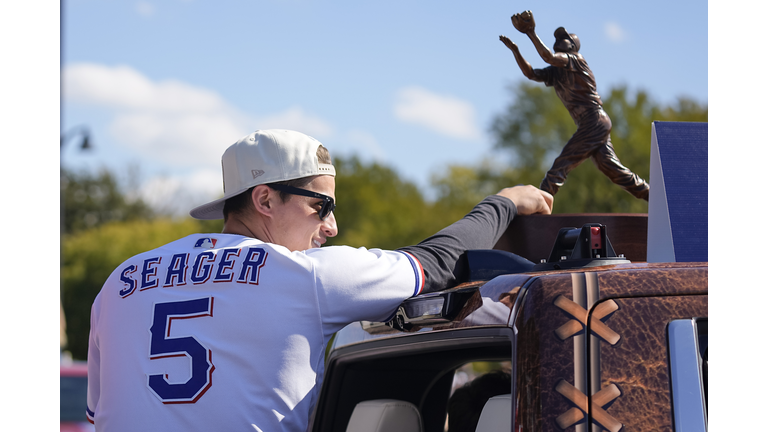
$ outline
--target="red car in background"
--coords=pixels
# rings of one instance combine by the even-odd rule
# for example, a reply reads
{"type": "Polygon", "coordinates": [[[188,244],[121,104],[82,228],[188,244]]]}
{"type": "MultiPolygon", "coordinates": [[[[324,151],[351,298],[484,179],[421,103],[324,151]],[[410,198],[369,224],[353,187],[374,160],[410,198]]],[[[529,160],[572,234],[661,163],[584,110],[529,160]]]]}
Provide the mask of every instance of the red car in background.
{"type": "Polygon", "coordinates": [[[88,421],[86,416],[87,380],[87,364],[84,362],[75,362],[71,363],[62,363],[60,367],[60,431],[75,432],[95,431],[94,426],[88,421]]]}

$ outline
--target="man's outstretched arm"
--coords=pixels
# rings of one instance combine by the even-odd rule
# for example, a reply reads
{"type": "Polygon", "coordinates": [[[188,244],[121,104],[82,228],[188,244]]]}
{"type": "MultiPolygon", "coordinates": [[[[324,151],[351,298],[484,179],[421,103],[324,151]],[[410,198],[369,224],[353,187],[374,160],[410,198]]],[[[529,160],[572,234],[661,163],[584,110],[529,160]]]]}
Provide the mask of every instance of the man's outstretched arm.
{"type": "Polygon", "coordinates": [[[425,277],[425,285],[422,293],[431,292],[453,287],[461,280],[465,279],[468,271],[465,261],[460,259],[463,253],[472,249],[492,249],[515,216],[533,214],[550,214],[552,210],[553,198],[550,194],[529,185],[506,188],[497,194],[486,198],[462,219],[445,228],[417,245],[400,248],[414,256],[421,262],[425,277]]]}

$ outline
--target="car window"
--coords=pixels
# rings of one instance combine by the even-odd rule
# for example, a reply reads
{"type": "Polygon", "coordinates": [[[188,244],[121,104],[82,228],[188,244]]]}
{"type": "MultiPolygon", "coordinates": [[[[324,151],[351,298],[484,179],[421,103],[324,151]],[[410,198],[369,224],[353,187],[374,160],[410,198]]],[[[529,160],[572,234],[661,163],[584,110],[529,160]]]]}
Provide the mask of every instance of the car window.
{"type": "MultiPolygon", "coordinates": [[[[514,331],[507,327],[486,327],[445,331],[417,332],[401,336],[373,339],[363,343],[351,343],[334,349],[328,359],[322,390],[318,402],[312,430],[327,432],[344,432],[356,405],[361,402],[382,399],[392,399],[413,403],[420,411],[425,432],[443,432],[445,424],[448,400],[454,383],[454,378],[467,380],[490,369],[472,368],[466,365],[471,362],[487,361],[508,362],[514,352],[514,331]],[[455,375],[458,368],[463,374],[455,375]]],[[[507,395],[511,392],[511,383],[506,390],[507,395]]]]}
{"type": "Polygon", "coordinates": [[[508,372],[511,370],[511,362],[484,362],[471,362],[465,364],[454,371],[454,377],[451,392],[452,396],[456,389],[466,384],[483,375],[494,371],[501,370],[508,372]]]}
{"type": "Polygon", "coordinates": [[[511,393],[511,362],[471,362],[465,364],[454,371],[450,397],[446,409],[446,415],[444,431],[449,432],[465,431],[470,430],[474,431],[486,402],[492,397],[511,393]]]}

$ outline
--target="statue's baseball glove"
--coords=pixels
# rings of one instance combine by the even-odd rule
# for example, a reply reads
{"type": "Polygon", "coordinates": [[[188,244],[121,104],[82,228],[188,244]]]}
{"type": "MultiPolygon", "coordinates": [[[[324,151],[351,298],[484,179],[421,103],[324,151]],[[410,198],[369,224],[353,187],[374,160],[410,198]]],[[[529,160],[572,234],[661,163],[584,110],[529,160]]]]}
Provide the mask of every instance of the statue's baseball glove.
{"type": "Polygon", "coordinates": [[[515,28],[522,33],[527,33],[535,29],[535,23],[533,15],[530,11],[525,11],[521,13],[515,14],[511,17],[512,23],[515,28]]]}

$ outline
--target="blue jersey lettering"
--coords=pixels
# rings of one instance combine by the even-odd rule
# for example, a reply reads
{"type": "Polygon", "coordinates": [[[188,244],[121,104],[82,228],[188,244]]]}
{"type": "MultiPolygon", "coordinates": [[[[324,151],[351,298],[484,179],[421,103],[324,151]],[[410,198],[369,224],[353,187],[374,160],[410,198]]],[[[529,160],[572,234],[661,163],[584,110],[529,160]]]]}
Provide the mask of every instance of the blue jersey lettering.
{"type": "Polygon", "coordinates": [[[143,290],[157,287],[159,282],[157,276],[157,270],[156,266],[161,262],[161,257],[155,257],[144,260],[144,262],[141,274],[141,286],[140,290],[143,290]]]}
{"type": "Polygon", "coordinates": [[[233,278],[233,274],[232,270],[234,266],[234,259],[230,257],[234,255],[235,257],[239,256],[241,249],[231,248],[229,249],[224,249],[221,253],[221,257],[217,265],[217,270],[214,278],[214,282],[230,282],[233,278]]]}
{"type": "Polygon", "coordinates": [[[164,287],[176,285],[178,286],[186,284],[186,277],[187,265],[189,254],[174,254],[167,269],[164,287]],[[174,283],[174,278],[177,281],[174,283]]]}
{"type": "Polygon", "coordinates": [[[128,296],[134,292],[136,287],[136,282],[131,276],[138,268],[134,265],[130,265],[121,271],[120,280],[126,284],[125,288],[119,291],[119,295],[124,298],[128,296]]]}
{"type": "Polygon", "coordinates": [[[200,284],[206,282],[210,278],[212,267],[213,267],[212,262],[215,261],[215,253],[208,251],[198,254],[195,259],[192,270],[191,279],[194,284],[200,284]]]}
{"type": "Polygon", "coordinates": [[[257,247],[251,247],[246,254],[242,266],[237,282],[244,283],[248,283],[258,285],[260,268],[264,266],[266,260],[267,254],[263,248],[257,247]]]}

